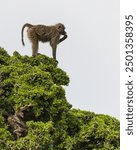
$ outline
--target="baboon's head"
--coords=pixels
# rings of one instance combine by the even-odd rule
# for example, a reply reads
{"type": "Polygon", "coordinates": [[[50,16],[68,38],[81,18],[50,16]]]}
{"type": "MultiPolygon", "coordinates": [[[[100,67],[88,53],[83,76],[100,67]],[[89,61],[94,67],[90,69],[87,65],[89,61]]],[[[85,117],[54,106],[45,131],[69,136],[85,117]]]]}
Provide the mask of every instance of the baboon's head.
{"type": "Polygon", "coordinates": [[[66,35],[65,28],[65,27],[62,23],[58,23],[57,25],[56,23],[56,27],[59,33],[63,35],[66,35]]]}

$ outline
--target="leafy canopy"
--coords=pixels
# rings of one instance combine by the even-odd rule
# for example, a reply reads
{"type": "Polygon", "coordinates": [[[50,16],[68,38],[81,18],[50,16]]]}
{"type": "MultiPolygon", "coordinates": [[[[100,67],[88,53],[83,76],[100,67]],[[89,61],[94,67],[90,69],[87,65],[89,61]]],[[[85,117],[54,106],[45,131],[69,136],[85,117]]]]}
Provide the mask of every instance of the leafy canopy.
{"type": "Polygon", "coordinates": [[[69,84],[69,78],[67,74],[62,69],[58,68],[58,62],[53,59],[48,57],[44,55],[37,55],[36,57],[22,56],[17,52],[13,52],[13,56],[8,55],[8,53],[2,48],[0,48],[0,150],[30,150],[28,149],[37,150],[103,150],[119,150],[119,129],[119,121],[116,119],[107,115],[99,115],[92,112],[78,110],[76,109],[72,109],[72,105],[66,100],[65,91],[63,87],[69,84]],[[33,108],[28,111],[24,116],[23,121],[27,125],[28,131],[27,135],[18,139],[15,138],[11,131],[7,120],[9,116],[14,115],[18,108],[25,106],[33,103],[33,108]]]}

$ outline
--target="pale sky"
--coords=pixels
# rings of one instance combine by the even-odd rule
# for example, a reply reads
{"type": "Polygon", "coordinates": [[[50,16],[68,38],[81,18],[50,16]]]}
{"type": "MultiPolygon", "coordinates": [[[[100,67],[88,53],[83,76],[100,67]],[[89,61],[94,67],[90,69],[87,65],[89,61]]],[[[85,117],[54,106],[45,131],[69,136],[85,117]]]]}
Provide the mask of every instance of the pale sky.
{"type": "MultiPolygon", "coordinates": [[[[95,113],[106,114],[119,118],[120,112],[120,90],[119,86],[120,78],[119,72],[120,66],[119,56],[120,50],[119,46],[120,42],[119,35],[119,17],[120,13],[119,4],[119,0],[49,0],[21,0],[23,1],[15,0],[1,0],[0,17],[0,46],[4,48],[11,54],[16,50],[23,55],[31,55],[31,45],[26,35],[26,29],[25,31],[24,38],[26,45],[25,47],[22,46],[21,39],[21,29],[24,23],[39,24],[52,25],[61,22],[66,26],[66,30],[68,34],[68,38],[58,46],[57,53],[57,58],[59,62],[59,67],[66,71],[70,78],[70,83],[68,87],[65,87],[67,100],[72,104],[74,108],[78,108],[84,110],[89,110],[95,112],[95,113]]],[[[51,49],[48,43],[44,44],[40,43],[39,52],[47,55],[51,57],[51,49]]]]}

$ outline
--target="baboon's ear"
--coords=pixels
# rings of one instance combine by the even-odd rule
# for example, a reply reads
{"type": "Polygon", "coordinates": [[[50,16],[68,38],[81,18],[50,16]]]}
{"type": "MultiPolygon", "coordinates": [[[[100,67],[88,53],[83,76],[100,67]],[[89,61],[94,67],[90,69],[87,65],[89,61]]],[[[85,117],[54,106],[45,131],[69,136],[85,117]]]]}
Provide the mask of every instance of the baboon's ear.
{"type": "Polygon", "coordinates": [[[57,29],[61,29],[62,27],[59,23],[57,26],[57,29]]]}

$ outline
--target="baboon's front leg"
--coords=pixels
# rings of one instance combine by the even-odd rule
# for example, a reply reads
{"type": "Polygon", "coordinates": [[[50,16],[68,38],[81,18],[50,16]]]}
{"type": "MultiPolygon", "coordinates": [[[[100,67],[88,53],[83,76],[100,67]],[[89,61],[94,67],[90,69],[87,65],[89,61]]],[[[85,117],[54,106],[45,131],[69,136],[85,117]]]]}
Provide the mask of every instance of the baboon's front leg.
{"type": "Polygon", "coordinates": [[[56,52],[57,46],[59,39],[59,37],[54,37],[56,38],[52,38],[50,42],[50,46],[52,47],[52,55],[55,60],[56,60],[56,52]]]}
{"type": "Polygon", "coordinates": [[[52,54],[54,59],[56,60],[56,53],[57,45],[53,45],[52,48],[52,54]]]}

